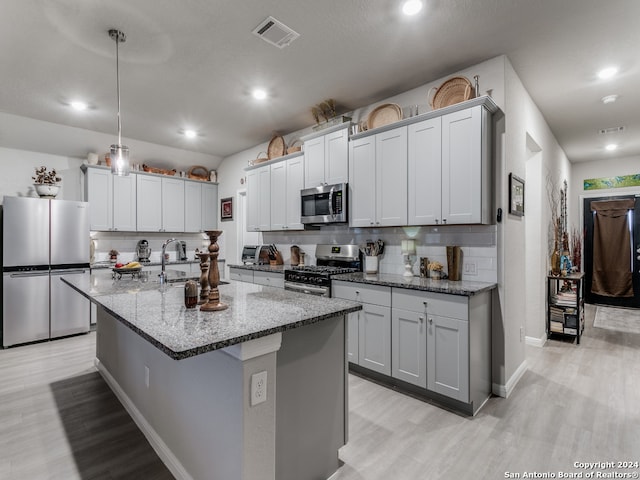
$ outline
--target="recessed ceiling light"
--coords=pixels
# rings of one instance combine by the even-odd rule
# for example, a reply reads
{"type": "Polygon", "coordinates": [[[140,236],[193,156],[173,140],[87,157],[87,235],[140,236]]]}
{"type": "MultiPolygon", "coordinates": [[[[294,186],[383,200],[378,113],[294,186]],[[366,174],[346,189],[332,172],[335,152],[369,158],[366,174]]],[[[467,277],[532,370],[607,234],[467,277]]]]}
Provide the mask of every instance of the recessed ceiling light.
{"type": "Polygon", "coordinates": [[[264,89],[258,88],[257,88],[253,90],[252,94],[253,98],[259,100],[263,100],[267,98],[267,93],[264,89]]]}
{"type": "Polygon", "coordinates": [[[423,5],[421,0],[408,0],[403,3],[402,10],[405,15],[410,16],[417,14],[421,10],[423,5]]]}
{"type": "Polygon", "coordinates": [[[70,104],[70,106],[74,109],[78,111],[83,111],[87,109],[89,107],[88,106],[85,102],[79,101],[72,101],[70,104]]]}
{"type": "Polygon", "coordinates": [[[618,99],[619,95],[615,94],[613,94],[611,95],[603,96],[601,100],[603,104],[606,104],[613,103],[618,99]]]}
{"type": "Polygon", "coordinates": [[[605,149],[608,151],[613,151],[617,149],[618,145],[616,144],[609,144],[605,146],[605,149]]]}
{"type": "Polygon", "coordinates": [[[183,131],[185,136],[186,137],[191,139],[196,137],[197,136],[197,132],[193,130],[187,129],[183,131]]]}
{"type": "Polygon", "coordinates": [[[598,77],[601,79],[607,79],[613,77],[618,71],[617,67],[609,67],[604,69],[603,69],[598,72],[598,77]]]}

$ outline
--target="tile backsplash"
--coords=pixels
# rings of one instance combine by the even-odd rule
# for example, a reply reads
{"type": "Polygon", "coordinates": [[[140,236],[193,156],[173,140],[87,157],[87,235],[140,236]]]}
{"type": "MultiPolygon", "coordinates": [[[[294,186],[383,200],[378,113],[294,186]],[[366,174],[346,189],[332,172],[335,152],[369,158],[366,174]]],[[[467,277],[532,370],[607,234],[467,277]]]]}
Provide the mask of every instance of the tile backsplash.
{"type": "MultiPolygon", "coordinates": [[[[210,242],[208,238],[205,234],[197,233],[191,233],[187,234],[181,233],[174,234],[168,233],[153,233],[133,232],[129,233],[117,232],[92,232],[91,237],[95,243],[95,251],[94,262],[109,261],[108,253],[112,248],[119,252],[119,261],[125,262],[137,260],[136,250],[137,242],[141,239],[146,239],[149,243],[151,250],[150,260],[158,263],[161,259],[162,244],[169,238],[175,238],[181,241],[186,241],[187,245],[186,253],[189,259],[195,259],[195,249],[197,248],[201,251],[206,250],[210,242]]],[[[167,246],[166,252],[169,254],[172,261],[177,259],[177,246],[175,242],[167,246]]],[[[222,237],[218,243],[222,244],[222,237]]]]}
{"type": "Polygon", "coordinates": [[[416,255],[412,257],[414,275],[419,275],[419,257],[428,257],[430,261],[439,261],[446,267],[446,246],[460,246],[463,253],[462,279],[472,281],[497,282],[497,227],[494,225],[448,226],[438,227],[401,227],[365,229],[328,226],[317,230],[290,232],[263,232],[263,243],[274,243],[282,253],[285,263],[290,262],[290,247],[297,244],[305,254],[305,265],[316,265],[315,253],[315,244],[363,244],[368,240],[382,239],[385,243],[385,250],[379,261],[379,269],[380,273],[400,274],[404,273],[404,257],[401,253],[401,241],[410,238],[416,240],[416,255]]]}

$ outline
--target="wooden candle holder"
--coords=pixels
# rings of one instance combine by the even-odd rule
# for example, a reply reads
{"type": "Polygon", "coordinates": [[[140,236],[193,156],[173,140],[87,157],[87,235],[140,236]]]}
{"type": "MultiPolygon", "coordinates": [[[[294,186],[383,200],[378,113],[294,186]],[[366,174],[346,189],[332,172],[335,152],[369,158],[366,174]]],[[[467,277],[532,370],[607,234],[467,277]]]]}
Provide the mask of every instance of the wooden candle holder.
{"type": "Polygon", "coordinates": [[[224,232],[215,230],[217,231],[208,231],[204,232],[210,237],[210,244],[208,248],[209,252],[210,265],[209,269],[208,280],[210,290],[207,303],[201,305],[200,310],[203,311],[219,311],[227,309],[228,305],[220,302],[220,296],[218,288],[219,282],[219,272],[217,263],[219,248],[217,241],[218,237],[224,232]]]}

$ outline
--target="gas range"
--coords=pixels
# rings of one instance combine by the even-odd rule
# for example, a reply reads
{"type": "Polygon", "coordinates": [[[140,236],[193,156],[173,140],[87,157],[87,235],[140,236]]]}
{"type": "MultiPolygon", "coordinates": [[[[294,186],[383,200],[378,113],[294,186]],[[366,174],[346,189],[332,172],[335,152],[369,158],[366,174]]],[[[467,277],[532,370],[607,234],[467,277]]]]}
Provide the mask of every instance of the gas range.
{"type": "Polygon", "coordinates": [[[331,276],[339,274],[355,272],[362,269],[362,263],[357,245],[316,245],[316,266],[295,266],[285,270],[284,285],[285,289],[321,296],[331,297],[331,276]]]}

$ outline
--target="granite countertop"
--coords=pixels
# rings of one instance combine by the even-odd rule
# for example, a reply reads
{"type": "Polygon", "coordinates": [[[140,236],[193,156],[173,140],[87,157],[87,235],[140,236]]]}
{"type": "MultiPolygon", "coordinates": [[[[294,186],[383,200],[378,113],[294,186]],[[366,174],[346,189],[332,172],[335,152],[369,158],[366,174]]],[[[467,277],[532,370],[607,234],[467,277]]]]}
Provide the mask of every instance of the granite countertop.
{"type": "Polygon", "coordinates": [[[383,274],[379,273],[374,275],[366,274],[362,272],[342,274],[331,276],[332,280],[336,280],[350,282],[416,290],[448,294],[466,296],[471,296],[497,287],[496,283],[469,281],[433,280],[429,278],[415,277],[404,277],[403,275],[391,274],[383,274]]]}
{"type": "Polygon", "coordinates": [[[179,360],[264,336],[314,323],[336,316],[360,310],[363,306],[354,302],[292,292],[283,289],[241,282],[230,282],[219,286],[221,302],[229,305],[228,309],[218,312],[202,312],[199,308],[187,310],[184,306],[184,288],[181,282],[188,275],[175,271],[168,271],[170,283],[160,285],[153,274],[138,279],[125,277],[119,280],[111,279],[111,272],[97,271],[91,274],[90,278],[77,276],[61,277],[64,281],[172,358],[179,360]]]}
{"type": "Polygon", "coordinates": [[[230,265],[226,265],[230,268],[234,268],[255,271],[260,271],[280,274],[284,274],[284,270],[292,267],[289,265],[276,265],[272,266],[269,264],[234,264],[230,265]]]}

